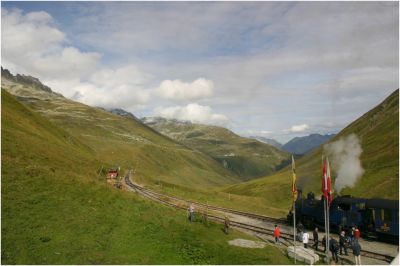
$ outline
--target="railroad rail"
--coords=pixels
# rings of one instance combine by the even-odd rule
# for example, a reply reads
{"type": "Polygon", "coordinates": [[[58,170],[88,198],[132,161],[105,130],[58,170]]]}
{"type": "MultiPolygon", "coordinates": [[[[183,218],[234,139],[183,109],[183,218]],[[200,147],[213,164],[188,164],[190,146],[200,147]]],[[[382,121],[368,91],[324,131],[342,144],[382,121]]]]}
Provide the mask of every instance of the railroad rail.
{"type": "MultiPolygon", "coordinates": [[[[152,200],[171,207],[184,210],[187,210],[188,201],[186,200],[155,192],[133,183],[130,179],[129,174],[125,176],[125,183],[131,188],[142,195],[152,200]],[[164,199],[166,198],[184,202],[184,204],[177,204],[164,199]]],[[[192,203],[204,207],[208,210],[222,211],[228,213],[240,215],[251,218],[276,223],[287,223],[282,219],[278,219],[261,215],[249,213],[221,207],[213,206],[201,203],[190,201],[192,203]]],[[[274,229],[267,228],[234,221],[230,221],[230,226],[238,229],[245,230],[262,235],[273,236],[274,229]]],[[[361,256],[391,263],[390,262],[395,258],[392,256],[371,251],[361,250],[361,256]]],[[[286,246],[292,245],[293,238],[293,234],[281,232],[280,239],[285,241],[280,242],[286,246]]],[[[206,212],[202,213],[208,217],[206,218],[222,224],[226,219],[206,212]]],[[[352,261],[344,258],[340,258],[348,264],[352,261]]],[[[314,242],[311,239],[310,242],[314,242]]]]}
{"type": "MultiPolygon", "coordinates": [[[[283,225],[286,225],[287,223],[286,219],[279,218],[275,218],[262,215],[246,212],[232,209],[216,206],[206,204],[193,201],[189,201],[194,204],[211,210],[222,211],[228,213],[235,214],[247,217],[264,221],[283,225]]],[[[187,200],[176,197],[171,196],[155,192],[145,188],[132,183],[129,178],[129,177],[127,178],[132,186],[135,186],[135,188],[160,197],[168,198],[174,200],[188,202],[187,200]]]]}

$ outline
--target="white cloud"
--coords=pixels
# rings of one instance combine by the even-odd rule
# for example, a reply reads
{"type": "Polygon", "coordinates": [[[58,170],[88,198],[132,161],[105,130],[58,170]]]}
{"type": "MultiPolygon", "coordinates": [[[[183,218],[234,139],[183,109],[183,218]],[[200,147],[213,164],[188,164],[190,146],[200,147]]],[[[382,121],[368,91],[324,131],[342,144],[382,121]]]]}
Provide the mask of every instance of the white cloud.
{"type": "Polygon", "coordinates": [[[309,129],[309,126],[306,124],[303,124],[299,125],[293,125],[289,130],[289,131],[294,133],[303,132],[308,129],[309,129]]]}
{"type": "Polygon", "coordinates": [[[74,94],[86,103],[98,105],[147,105],[144,115],[149,115],[158,106],[169,106],[166,101],[174,100],[184,107],[187,103],[196,101],[205,106],[218,107],[218,112],[229,116],[234,130],[261,132],[266,128],[274,132],[279,140],[317,131],[328,132],[337,131],[377,104],[399,85],[398,41],[398,2],[298,2],[294,3],[256,2],[236,2],[200,3],[166,2],[151,4],[136,2],[108,2],[94,3],[72,2],[67,4],[62,20],[56,21],[46,12],[23,13],[2,8],[2,63],[12,71],[36,76],[56,90],[61,90],[66,96],[74,94]],[[109,63],[116,67],[99,67],[100,55],[78,49],[74,41],[83,47],[90,47],[102,52],[109,63]],[[188,90],[199,77],[205,77],[214,84],[210,89],[188,90]],[[144,71],[132,70],[132,80],[119,68],[133,63],[144,71]],[[290,125],[297,125],[299,121],[310,126],[303,131],[293,131],[290,125]],[[153,74],[157,79],[154,83],[143,71],[153,74]],[[147,87],[156,89],[149,95],[147,87]],[[332,126],[321,125],[327,121],[331,122],[332,126]],[[110,80],[115,76],[120,77],[115,81],[110,80]]]}
{"type": "Polygon", "coordinates": [[[274,133],[272,131],[262,130],[258,131],[252,130],[246,130],[245,135],[249,135],[264,136],[268,136],[272,134],[274,133]]]}
{"type": "Polygon", "coordinates": [[[144,89],[144,85],[148,82],[150,75],[141,71],[135,65],[130,65],[114,69],[104,68],[92,74],[87,82],[78,84],[72,87],[73,94],[75,95],[74,99],[89,105],[101,106],[110,108],[114,107],[125,108],[130,108],[139,107],[147,103],[150,98],[150,90],[144,89]]]}
{"type": "Polygon", "coordinates": [[[32,12],[24,14],[19,10],[12,10],[2,9],[2,65],[14,73],[27,74],[37,77],[44,83],[65,96],[89,105],[107,107],[133,108],[143,106],[149,99],[151,93],[143,88],[152,76],[141,71],[134,65],[128,65],[112,69],[100,66],[101,54],[92,52],[83,52],[72,46],[65,46],[68,42],[66,34],[56,28],[52,17],[47,12],[32,12]]]}
{"type": "Polygon", "coordinates": [[[192,100],[204,98],[212,96],[213,92],[214,85],[212,81],[203,78],[199,78],[190,83],[186,83],[179,80],[166,80],[162,81],[160,85],[156,90],[156,94],[161,97],[168,99],[181,101],[182,100],[192,100]]]}
{"type": "Polygon", "coordinates": [[[44,81],[55,79],[66,79],[84,77],[93,71],[97,66],[101,57],[100,53],[90,52],[82,52],[76,48],[71,46],[67,46],[68,41],[65,34],[54,26],[53,18],[47,12],[32,12],[24,14],[19,10],[14,9],[10,11],[2,8],[2,65],[9,69],[15,73],[26,73],[38,77],[44,81]]]}
{"type": "Polygon", "coordinates": [[[224,125],[228,124],[229,120],[225,115],[213,113],[211,107],[207,106],[203,106],[196,103],[191,103],[185,106],[178,106],[163,108],[157,108],[154,110],[155,115],[171,119],[174,118],[180,120],[184,120],[193,122],[198,123],[211,124],[220,125],[224,125]]]}
{"type": "Polygon", "coordinates": [[[260,131],[261,134],[268,135],[274,133],[271,131],[261,130],[263,131],[260,131]]]}

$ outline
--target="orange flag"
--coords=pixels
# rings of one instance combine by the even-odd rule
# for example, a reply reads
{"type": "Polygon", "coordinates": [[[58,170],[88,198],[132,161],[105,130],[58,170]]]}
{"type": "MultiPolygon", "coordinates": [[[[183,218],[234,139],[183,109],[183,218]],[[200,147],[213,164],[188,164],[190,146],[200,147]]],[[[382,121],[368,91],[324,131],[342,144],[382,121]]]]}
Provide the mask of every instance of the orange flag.
{"type": "Polygon", "coordinates": [[[297,199],[297,192],[296,181],[297,181],[295,168],[295,164],[294,159],[292,154],[292,176],[293,174],[292,181],[292,189],[293,197],[293,201],[296,201],[297,199]]]}

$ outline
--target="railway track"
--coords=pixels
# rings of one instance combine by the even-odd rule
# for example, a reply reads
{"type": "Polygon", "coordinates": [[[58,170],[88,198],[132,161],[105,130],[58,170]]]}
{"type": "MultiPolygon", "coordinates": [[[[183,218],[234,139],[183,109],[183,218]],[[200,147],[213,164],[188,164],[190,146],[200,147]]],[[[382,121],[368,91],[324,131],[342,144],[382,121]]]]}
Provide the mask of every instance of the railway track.
{"type": "MultiPolygon", "coordinates": [[[[228,213],[235,214],[259,220],[278,224],[282,225],[286,225],[287,223],[286,219],[276,218],[270,217],[262,215],[246,212],[232,209],[216,206],[208,205],[206,204],[193,201],[189,201],[192,203],[198,206],[212,210],[220,211],[228,213]]],[[[167,195],[158,193],[142,187],[134,184],[130,181],[129,177],[127,178],[126,176],[126,181],[127,179],[130,183],[132,187],[133,186],[142,191],[159,197],[168,198],[172,200],[188,202],[188,201],[180,198],[167,195]]]]}
{"type": "MultiPolygon", "coordinates": [[[[131,188],[140,194],[152,200],[171,207],[184,210],[187,210],[188,201],[186,200],[158,193],[137,185],[130,181],[129,174],[125,176],[125,183],[131,188]],[[180,201],[182,204],[174,203],[168,200],[180,201]]],[[[208,210],[220,211],[243,216],[264,221],[280,224],[287,224],[285,220],[265,216],[246,212],[239,211],[227,208],[219,207],[191,201],[194,205],[202,206],[203,210],[202,214],[207,216],[207,219],[224,224],[225,218],[224,218],[208,213],[208,210]]],[[[231,227],[249,231],[253,233],[269,236],[273,236],[273,229],[252,225],[235,221],[230,221],[230,225],[231,227]]],[[[392,256],[375,252],[363,250],[360,254],[364,257],[370,258],[390,263],[395,258],[392,256]]],[[[293,244],[293,234],[281,232],[280,237],[282,245],[288,246],[293,244]]],[[[351,262],[350,260],[344,259],[342,258],[347,264],[351,262]]],[[[311,244],[314,241],[310,240],[311,244]]]]}

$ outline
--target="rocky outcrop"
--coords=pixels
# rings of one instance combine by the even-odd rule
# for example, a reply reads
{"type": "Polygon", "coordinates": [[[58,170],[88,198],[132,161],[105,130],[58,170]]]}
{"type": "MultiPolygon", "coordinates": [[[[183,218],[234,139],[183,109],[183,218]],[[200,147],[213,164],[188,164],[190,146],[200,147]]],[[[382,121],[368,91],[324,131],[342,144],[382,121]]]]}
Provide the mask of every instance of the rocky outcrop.
{"type": "Polygon", "coordinates": [[[22,75],[18,74],[15,76],[7,69],[5,69],[1,67],[1,72],[2,78],[5,78],[21,84],[24,85],[30,86],[50,93],[54,93],[49,87],[45,85],[37,78],[27,75],[22,75]]]}

